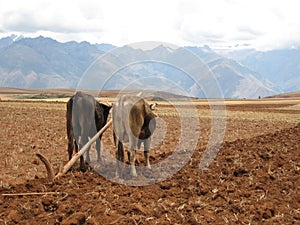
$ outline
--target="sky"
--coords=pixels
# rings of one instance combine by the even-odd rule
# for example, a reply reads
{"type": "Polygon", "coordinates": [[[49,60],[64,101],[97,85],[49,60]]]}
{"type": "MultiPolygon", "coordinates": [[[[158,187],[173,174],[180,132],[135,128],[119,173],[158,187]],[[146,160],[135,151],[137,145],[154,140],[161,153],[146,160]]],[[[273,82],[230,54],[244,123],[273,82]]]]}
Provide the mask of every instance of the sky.
{"type": "Polygon", "coordinates": [[[255,48],[259,50],[267,50],[283,48],[300,48],[300,24],[299,1],[295,0],[122,0],[10,0],[0,0],[0,38],[13,34],[29,37],[43,36],[52,38],[62,42],[73,41],[87,41],[91,43],[109,43],[117,46],[146,41],[166,42],[179,46],[200,46],[207,45],[213,48],[255,48]]]}

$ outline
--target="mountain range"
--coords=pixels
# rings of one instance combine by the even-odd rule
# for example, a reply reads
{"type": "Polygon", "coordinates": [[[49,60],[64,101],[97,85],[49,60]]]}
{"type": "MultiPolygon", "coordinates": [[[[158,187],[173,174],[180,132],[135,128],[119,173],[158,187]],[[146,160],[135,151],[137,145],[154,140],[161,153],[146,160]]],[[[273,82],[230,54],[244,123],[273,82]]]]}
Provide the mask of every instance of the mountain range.
{"type": "Polygon", "coordinates": [[[261,77],[270,81],[276,86],[278,91],[283,92],[291,92],[300,90],[300,49],[281,49],[263,52],[250,49],[251,50],[235,51],[228,52],[225,56],[229,57],[239,62],[249,68],[259,73],[261,77]]]}
{"type": "Polygon", "coordinates": [[[206,46],[200,47],[171,47],[162,43],[150,49],[143,49],[132,46],[117,47],[110,44],[91,44],[87,42],[70,42],[62,43],[47,37],[26,38],[22,37],[12,36],[0,39],[0,87],[32,88],[68,88],[107,89],[139,88],[154,89],[198,97],[221,97],[217,94],[213,94],[217,88],[225,98],[255,98],[269,96],[279,93],[300,90],[300,50],[275,50],[267,52],[261,52],[253,50],[247,50],[218,52],[206,46]]]}

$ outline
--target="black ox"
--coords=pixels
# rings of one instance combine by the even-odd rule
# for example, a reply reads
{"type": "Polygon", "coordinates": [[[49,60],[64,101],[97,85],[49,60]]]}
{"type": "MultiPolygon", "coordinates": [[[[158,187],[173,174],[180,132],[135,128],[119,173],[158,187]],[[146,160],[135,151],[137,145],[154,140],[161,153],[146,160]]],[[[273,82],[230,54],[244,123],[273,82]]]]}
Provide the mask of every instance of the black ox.
{"type": "MultiPolygon", "coordinates": [[[[88,94],[82,92],[78,92],[73,96],[71,97],[67,103],[67,111],[66,115],[67,123],[67,127],[68,147],[69,161],[72,157],[74,146],[77,153],[88,141],[88,138],[93,136],[106,124],[108,115],[111,107],[104,104],[100,103],[92,96],[88,94]]],[[[102,135],[100,135],[99,139],[96,140],[97,160],[98,162],[101,161],[100,153],[101,145],[101,139],[102,135]]],[[[85,172],[85,165],[83,155],[80,158],[80,169],[85,172]]],[[[90,148],[86,152],[86,161],[90,163],[90,158],[89,154],[90,148]]]]}

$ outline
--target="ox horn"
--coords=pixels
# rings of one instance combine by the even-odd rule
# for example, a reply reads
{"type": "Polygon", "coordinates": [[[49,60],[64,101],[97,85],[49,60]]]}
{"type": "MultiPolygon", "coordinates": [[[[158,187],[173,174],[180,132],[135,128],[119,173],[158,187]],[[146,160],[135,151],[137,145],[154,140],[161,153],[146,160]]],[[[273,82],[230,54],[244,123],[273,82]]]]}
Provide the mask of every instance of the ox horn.
{"type": "Polygon", "coordinates": [[[152,103],[151,105],[150,103],[150,108],[151,110],[155,110],[155,109],[158,104],[159,103],[152,103]]]}

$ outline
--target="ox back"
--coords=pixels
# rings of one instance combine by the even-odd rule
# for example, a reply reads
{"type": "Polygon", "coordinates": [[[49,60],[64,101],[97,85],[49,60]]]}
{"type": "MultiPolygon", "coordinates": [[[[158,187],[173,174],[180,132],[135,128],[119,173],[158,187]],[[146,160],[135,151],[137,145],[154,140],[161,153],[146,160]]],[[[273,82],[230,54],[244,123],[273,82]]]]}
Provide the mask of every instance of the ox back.
{"type": "Polygon", "coordinates": [[[143,142],[144,148],[145,163],[148,168],[151,169],[149,158],[149,151],[151,139],[151,134],[154,132],[156,124],[155,119],[156,115],[152,112],[151,107],[145,100],[140,97],[136,96],[130,96],[124,95],[119,98],[113,106],[112,112],[113,124],[114,138],[115,144],[117,148],[116,154],[117,158],[117,167],[116,176],[118,176],[124,161],[124,153],[123,142],[129,141],[128,152],[128,158],[130,165],[130,174],[137,177],[135,165],[136,157],[136,149],[140,147],[143,142]]]}
{"type": "MultiPolygon", "coordinates": [[[[67,125],[68,147],[69,161],[72,157],[74,146],[77,153],[88,141],[88,138],[93,136],[106,124],[108,115],[111,107],[100,103],[92,96],[82,92],[78,92],[73,96],[71,97],[67,104],[67,114],[66,112],[67,125]]],[[[101,136],[96,140],[97,160],[98,162],[101,161],[100,153],[101,145],[101,136]]],[[[80,158],[80,169],[85,172],[85,165],[83,155],[80,158]]],[[[90,162],[89,149],[88,149],[86,154],[86,158],[87,162],[90,162]]]]}

